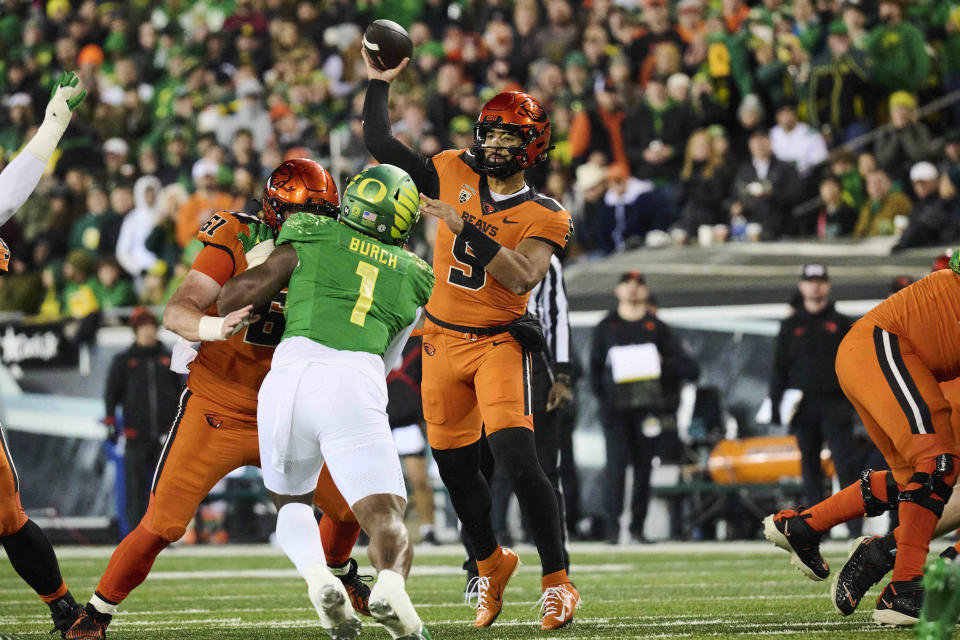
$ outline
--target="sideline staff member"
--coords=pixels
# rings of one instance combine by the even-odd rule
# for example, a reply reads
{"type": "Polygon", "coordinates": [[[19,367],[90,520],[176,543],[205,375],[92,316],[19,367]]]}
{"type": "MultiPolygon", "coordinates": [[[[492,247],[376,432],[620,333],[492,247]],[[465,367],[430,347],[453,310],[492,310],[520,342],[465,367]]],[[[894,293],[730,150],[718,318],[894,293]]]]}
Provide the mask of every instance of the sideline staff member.
{"type": "MultiPolygon", "coordinates": [[[[803,267],[798,288],[802,300],[795,313],[783,321],[776,343],[773,372],[770,387],[774,422],[787,421],[796,435],[801,455],[805,504],[816,504],[824,498],[824,480],[820,459],[822,445],[827,441],[842,486],[846,486],[857,479],[858,466],[855,457],[852,407],[844,395],[836,375],[835,362],[839,346],[852,324],[849,318],[836,311],[829,297],[831,286],[826,265],[808,264],[803,267]],[[794,417],[779,415],[781,400],[786,389],[797,389],[803,394],[794,417]]],[[[851,522],[851,535],[858,536],[861,522],[851,522]]]]}

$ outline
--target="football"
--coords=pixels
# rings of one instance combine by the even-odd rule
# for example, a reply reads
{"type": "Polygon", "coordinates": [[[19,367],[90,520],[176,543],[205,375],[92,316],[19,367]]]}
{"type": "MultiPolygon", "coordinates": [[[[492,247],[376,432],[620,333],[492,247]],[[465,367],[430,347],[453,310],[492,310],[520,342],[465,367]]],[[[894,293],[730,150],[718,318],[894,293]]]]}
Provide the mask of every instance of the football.
{"type": "Polygon", "coordinates": [[[366,29],[363,36],[363,46],[374,66],[382,70],[394,69],[404,58],[411,57],[413,52],[413,46],[407,31],[400,25],[394,21],[383,19],[378,19],[371,23],[366,29]]]}

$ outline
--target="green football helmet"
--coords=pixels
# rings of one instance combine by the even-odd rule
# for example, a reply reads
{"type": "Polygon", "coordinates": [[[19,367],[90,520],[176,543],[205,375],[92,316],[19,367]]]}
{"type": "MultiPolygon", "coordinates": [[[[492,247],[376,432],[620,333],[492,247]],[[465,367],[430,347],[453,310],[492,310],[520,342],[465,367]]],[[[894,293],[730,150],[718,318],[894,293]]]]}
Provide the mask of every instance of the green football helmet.
{"type": "Polygon", "coordinates": [[[365,234],[373,237],[387,244],[402,246],[411,234],[419,218],[419,192],[412,178],[403,170],[393,165],[381,164],[364,170],[352,178],[348,184],[342,198],[339,218],[341,222],[365,234]]]}

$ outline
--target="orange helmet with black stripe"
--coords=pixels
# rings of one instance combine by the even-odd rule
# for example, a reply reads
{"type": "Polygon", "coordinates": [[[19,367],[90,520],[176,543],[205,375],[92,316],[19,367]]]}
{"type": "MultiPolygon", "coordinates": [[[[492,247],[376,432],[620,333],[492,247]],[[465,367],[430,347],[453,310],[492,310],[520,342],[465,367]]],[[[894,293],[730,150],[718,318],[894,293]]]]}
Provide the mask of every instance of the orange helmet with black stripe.
{"type": "Polygon", "coordinates": [[[340,201],[336,184],[330,173],[320,163],[304,158],[294,158],[284,162],[275,169],[267,179],[264,187],[263,206],[266,223],[275,230],[279,230],[287,216],[298,211],[306,211],[319,215],[337,217],[340,201]]]}
{"type": "Polygon", "coordinates": [[[8,246],[2,238],[0,238],[0,271],[8,271],[11,254],[8,246]]]}
{"type": "Polygon", "coordinates": [[[473,151],[480,172],[492,177],[502,178],[531,167],[545,160],[550,149],[550,135],[551,131],[549,118],[543,106],[529,94],[515,91],[499,93],[483,107],[474,128],[475,137],[473,151]],[[518,136],[522,142],[517,146],[507,147],[510,159],[504,162],[495,162],[488,160],[486,152],[494,147],[485,144],[488,133],[494,129],[503,130],[518,136]]]}

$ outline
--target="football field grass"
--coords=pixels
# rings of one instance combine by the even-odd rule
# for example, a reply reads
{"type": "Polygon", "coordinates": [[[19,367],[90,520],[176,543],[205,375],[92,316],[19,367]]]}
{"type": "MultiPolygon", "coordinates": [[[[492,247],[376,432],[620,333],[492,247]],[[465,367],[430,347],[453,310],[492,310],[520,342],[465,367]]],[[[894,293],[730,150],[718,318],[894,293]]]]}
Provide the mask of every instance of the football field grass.
{"type": "MultiPolygon", "coordinates": [[[[829,582],[814,583],[791,567],[787,554],[761,542],[670,544],[621,547],[575,543],[572,548],[572,576],[584,600],[573,625],[551,633],[540,632],[535,605],[540,595],[538,560],[532,547],[517,548],[525,565],[507,588],[503,613],[493,627],[481,630],[472,629],[473,611],[463,605],[464,574],[459,568],[463,558],[456,547],[419,547],[407,589],[435,640],[551,638],[779,638],[912,638],[912,632],[878,628],[870,619],[878,588],[865,598],[859,611],[847,619],[835,613],[829,601],[829,582]]],[[[114,639],[324,639],[302,581],[286,558],[277,549],[265,546],[181,547],[162,552],[148,580],[128,598],[106,635],[114,639]]],[[[45,607],[13,571],[8,561],[0,555],[0,632],[22,638],[47,639],[50,626],[45,607]]],[[[86,601],[108,561],[110,548],[58,548],[62,570],[76,598],[86,601]]],[[[827,543],[826,556],[836,570],[845,556],[845,544],[827,543]]],[[[365,617],[362,638],[388,640],[388,634],[365,617]]],[[[361,566],[368,565],[364,552],[358,550],[361,566]]]]}

